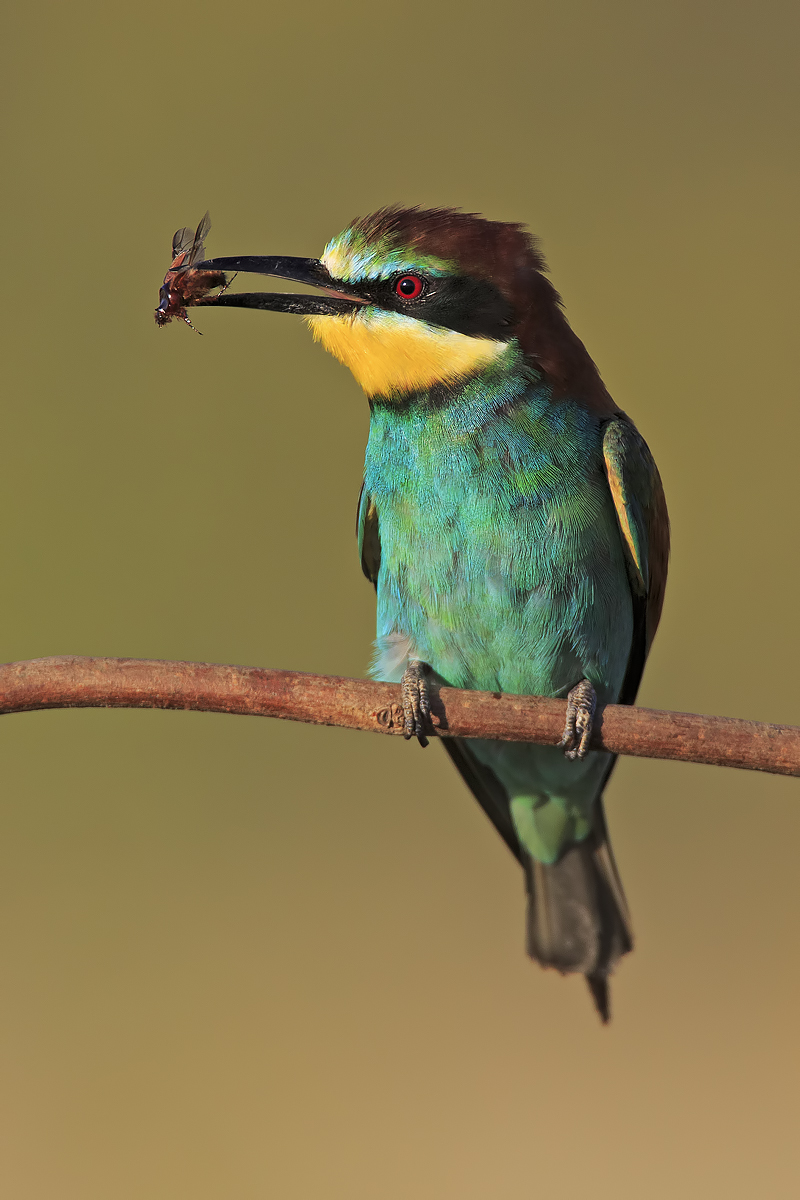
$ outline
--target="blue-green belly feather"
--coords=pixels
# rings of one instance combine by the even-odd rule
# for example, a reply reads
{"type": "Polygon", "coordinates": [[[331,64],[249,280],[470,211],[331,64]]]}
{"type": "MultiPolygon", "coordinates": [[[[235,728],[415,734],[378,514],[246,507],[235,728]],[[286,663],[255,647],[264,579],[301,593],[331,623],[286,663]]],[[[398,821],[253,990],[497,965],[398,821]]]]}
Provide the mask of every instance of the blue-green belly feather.
{"type": "MultiPolygon", "coordinates": [[[[374,405],[365,468],[365,488],[378,513],[381,552],[378,580],[378,626],[373,676],[397,682],[410,656],[428,662],[442,680],[455,687],[563,697],[582,677],[591,680],[602,704],[617,700],[629,658],[633,629],[631,596],[618,523],[603,464],[602,431],[598,418],[569,399],[554,403],[548,390],[520,363],[511,371],[506,361],[501,372],[487,373],[445,393],[415,396],[411,402],[374,405]]],[[[558,748],[473,740],[468,746],[505,786],[519,840],[539,862],[554,862],[565,847],[589,834],[592,807],[608,768],[608,756],[592,752],[583,762],[570,762],[558,748]]]]}

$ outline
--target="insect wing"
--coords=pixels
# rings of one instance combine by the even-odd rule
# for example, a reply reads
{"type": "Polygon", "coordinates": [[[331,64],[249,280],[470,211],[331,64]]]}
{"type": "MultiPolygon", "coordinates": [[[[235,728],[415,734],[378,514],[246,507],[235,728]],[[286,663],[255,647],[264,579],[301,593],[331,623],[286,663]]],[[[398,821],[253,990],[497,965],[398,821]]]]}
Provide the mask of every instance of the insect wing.
{"type": "Polygon", "coordinates": [[[204,242],[210,230],[211,226],[210,215],[208,211],[201,220],[195,232],[190,251],[186,260],[186,266],[192,266],[195,262],[202,261],[205,256],[204,242]]]}
{"type": "Polygon", "coordinates": [[[173,260],[180,254],[187,252],[192,246],[196,232],[187,227],[185,227],[176,231],[172,240],[172,254],[173,260]]]}

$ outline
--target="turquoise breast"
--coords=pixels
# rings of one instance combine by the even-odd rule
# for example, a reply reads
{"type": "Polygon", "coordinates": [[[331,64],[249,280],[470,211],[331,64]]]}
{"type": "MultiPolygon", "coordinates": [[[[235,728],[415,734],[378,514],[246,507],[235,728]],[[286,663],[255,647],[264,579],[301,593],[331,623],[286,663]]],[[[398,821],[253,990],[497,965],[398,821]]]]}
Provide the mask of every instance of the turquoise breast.
{"type": "Polygon", "coordinates": [[[631,602],[618,525],[603,466],[601,432],[597,420],[576,403],[552,403],[547,390],[525,380],[510,379],[503,388],[481,390],[479,381],[436,402],[427,394],[401,406],[390,403],[374,406],[364,479],[377,508],[381,543],[375,677],[397,680],[406,663],[397,661],[404,640],[452,686],[559,696],[584,677],[592,681],[602,702],[617,699],[633,638],[631,602]]]}
{"type": "MultiPolygon", "coordinates": [[[[576,402],[554,400],[528,371],[481,377],[447,392],[417,395],[403,402],[374,403],[365,467],[365,486],[377,511],[381,549],[377,585],[378,623],[373,676],[398,682],[411,655],[429,664],[443,681],[455,687],[563,697],[582,677],[592,681],[601,704],[618,699],[633,639],[632,605],[619,528],[604,467],[600,421],[576,402]]],[[[609,755],[591,752],[583,761],[567,761],[559,748],[472,739],[466,746],[503,783],[520,841],[539,862],[555,862],[564,847],[587,836],[592,826],[592,807],[609,771],[609,755]]]]}

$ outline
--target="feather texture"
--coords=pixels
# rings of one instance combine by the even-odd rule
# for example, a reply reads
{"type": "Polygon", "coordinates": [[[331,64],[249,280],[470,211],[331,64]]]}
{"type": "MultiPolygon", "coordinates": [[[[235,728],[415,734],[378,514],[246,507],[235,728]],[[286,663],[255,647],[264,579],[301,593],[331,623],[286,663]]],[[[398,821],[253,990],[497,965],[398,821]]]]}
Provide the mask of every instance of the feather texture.
{"type": "MultiPolygon", "coordinates": [[[[455,373],[444,367],[435,380],[374,394],[358,525],[362,569],[377,589],[378,625],[373,675],[398,682],[411,656],[429,664],[440,680],[452,686],[562,697],[582,678],[591,681],[600,703],[633,702],[659,617],[666,579],[669,527],[661,483],[650,452],[632,422],[611,401],[590,358],[567,324],[537,246],[522,229],[446,210],[388,209],[356,223],[326,250],[326,265],[351,283],[409,269],[457,272],[486,280],[501,291],[514,313],[505,346],[455,373]]],[[[601,796],[614,765],[614,757],[593,751],[582,761],[568,761],[556,747],[448,738],[445,749],[524,871],[528,894],[527,951],[543,965],[585,975],[601,1017],[608,1019],[608,976],[632,944],[629,916],[606,828],[601,796]]]]}

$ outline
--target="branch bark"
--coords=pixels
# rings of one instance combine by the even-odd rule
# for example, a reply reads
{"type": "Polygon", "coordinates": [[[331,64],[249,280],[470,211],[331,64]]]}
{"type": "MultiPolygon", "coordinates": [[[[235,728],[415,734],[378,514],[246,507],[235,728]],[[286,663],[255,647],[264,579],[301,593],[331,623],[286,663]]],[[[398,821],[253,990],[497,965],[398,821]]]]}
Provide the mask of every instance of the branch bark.
{"type": "MultiPolygon", "coordinates": [[[[0,666],[0,714],[55,708],[92,707],[173,709],[263,716],[397,735],[401,733],[400,685],[286,671],[202,663],[68,656],[30,660],[0,666]]],[[[612,705],[599,712],[591,748],[619,754],[694,762],[800,777],[800,727],[612,705]]],[[[439,736],[474,737],[557,745],[566,719],[564,700],[443,688],[434,691],[431,718],[439,736]]]]}

